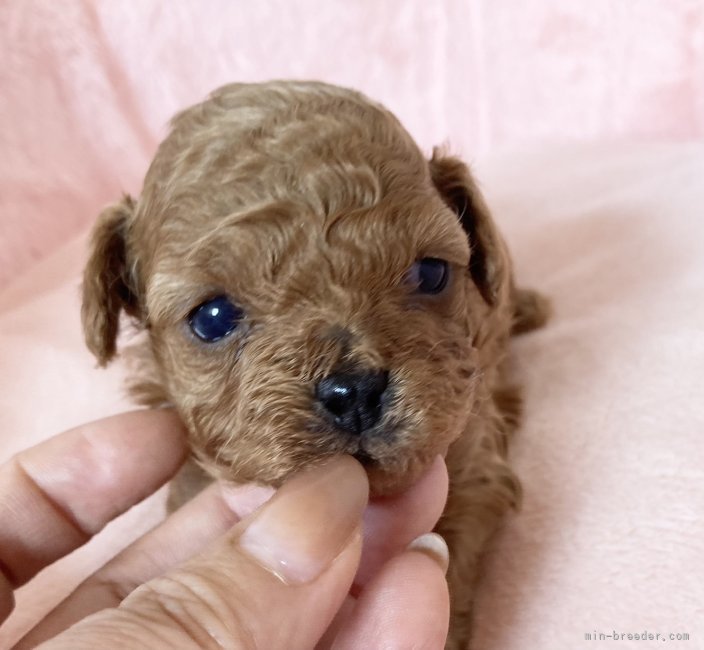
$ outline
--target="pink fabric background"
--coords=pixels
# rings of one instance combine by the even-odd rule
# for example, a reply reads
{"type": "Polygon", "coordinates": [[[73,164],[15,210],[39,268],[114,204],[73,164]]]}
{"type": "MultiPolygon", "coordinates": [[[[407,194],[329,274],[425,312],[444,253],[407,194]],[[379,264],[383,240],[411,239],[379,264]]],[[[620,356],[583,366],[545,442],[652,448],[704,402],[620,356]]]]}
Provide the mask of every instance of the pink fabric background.
{"type": "Polygon", "coordinates": [[[550,140],[592,140],[596,138],[664,137],[682,139],[704,135],[704,6],[700,0],[527,0],[512,2],[485,0],[396,0],[266,1],[108,0],[6,0],[0,3],[0,145],[0,286],[94,218],[99,208],[124,190],[138,191],[143,173],[171,115],[224,82],[282,77],[317,78],[356,87],[389,105],[425,148],[449,139],[454,148],[471,158],[491,151],[550,140]]]}
{"type": "MultiPolygon", "coordinates": [[[[527,391],[527,418],[512,452],[528,493],[522,515],[509,521],[489,559],[478,611],[478,650],[659,647],[653,642],[584,641],[585,631],[688,632],[691,642],[668,641],[668,647],[704,648],[704,411],[700,389],[704,371],[704,5],[698,0],[529,0],[509,3],[486,0],[317,2],[49,1],[0,2],[0,439],[0,459],[63,428],[129,407],[122,395],[120,366],[99,372],[82,345],[78,317],[78,275],[83,262],[85,232],[102,205],[127,190],[138,194],[141,179],[170,114],[226,81],[312,76],[357,87],[394,109],[425,149],[445,140],[472,161],[514,251],[520,278],[551,295],[557,312],[549,328],[516,342],[516,365],[527,391]]],[[[67,589],[110,553],[162,516],[158,497],[129,513],[83,550],[41,575],[36,584],[18,593],[19,611],[0,631],[0,648],[4,648],[67,589]]]]}

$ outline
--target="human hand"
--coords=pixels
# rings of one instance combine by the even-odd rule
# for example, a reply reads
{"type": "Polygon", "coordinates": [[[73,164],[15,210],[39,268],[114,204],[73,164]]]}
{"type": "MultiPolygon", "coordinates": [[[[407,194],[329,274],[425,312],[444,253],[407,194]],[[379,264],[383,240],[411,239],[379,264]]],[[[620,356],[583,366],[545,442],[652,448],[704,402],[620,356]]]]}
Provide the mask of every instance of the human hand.
{"type": "MultiPolygon", "coordinates": [[[[213,647],[308,648],[443,647],[448,621],[448,594],[443,572],[447,549],[438,537],[422,538],[419,551],[403,550],[411,540],[433,528],[443,508],[447,489],[447,473],[440,458],[417,484],[401,496],[367,503],[368,483],[360,464],[347,456],[293,478],[267,504],[249,514],[272,494],[267,488],[212,486],[91,576],[22,640],[17,648],[33,647],[45,640],[44,649],[104,648],[213,647]]],[[[182,428],[173,414],[167,411],[143,411],[110,418],[67,432],[20,454],[0,471],[0,622],[13,608],[12,590],[31,579],[39,570],[87,541],[110,520],[157,489],[174,474],[186,454],[182,428]]]]}

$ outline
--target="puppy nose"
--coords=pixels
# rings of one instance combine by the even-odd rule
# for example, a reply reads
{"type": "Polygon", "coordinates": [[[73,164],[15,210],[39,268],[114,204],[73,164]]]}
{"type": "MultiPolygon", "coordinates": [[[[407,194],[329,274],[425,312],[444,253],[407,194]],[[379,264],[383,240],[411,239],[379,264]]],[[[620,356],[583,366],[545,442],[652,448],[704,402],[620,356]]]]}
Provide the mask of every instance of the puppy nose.
{"type": "Polygon", "coordinates": [[[316,397],[333,419],[338,428],[345,431],[358,434],[372,427],[378,420],[382,410],[381,398],[388,385],[388,371],[380,371],[359,374],[349,373],[338,373],[327,376],[316,385],[316,397]]]}

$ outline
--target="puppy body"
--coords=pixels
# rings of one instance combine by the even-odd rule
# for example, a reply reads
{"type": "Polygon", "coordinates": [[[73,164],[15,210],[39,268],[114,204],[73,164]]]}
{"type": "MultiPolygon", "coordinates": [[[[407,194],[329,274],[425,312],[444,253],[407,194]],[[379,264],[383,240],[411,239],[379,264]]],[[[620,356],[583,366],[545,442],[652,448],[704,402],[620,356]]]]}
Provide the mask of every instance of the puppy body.
{"type": "Polygon", "coordinates": [[[504,379],[503,363],[512,327],[525,331],[545,321],[545,304],[536,294],[515,289],[507,250],[464,163],[436,152],[428,162],[393,115],[357,92],[319,83],[274,82],[223,87],[203,103],[177,115],[150,168],[139,201],[128,198],[101,214],[84,280],[83,318],[87,344],[103,365],[114,356],[121,310],[147,333],[141,352],[146,368],[134,385],[141,403],[174,405],[189,430],[194,462],[185,468],[171,497],[173,507],[204,485],[204,476],[278,485],[294,472],[335,454],[350,453],[366,466],[373,495],[392,494],[414,483],[438,453],[446,455],[451,483],[447,509],[438,527],[451,549],[452,628],[448,648],[465,647],[469,637],[472,595],[480,553],[506,510],[519,502],[519,484],[506,462],[508,438],[518,421],[519,399],[504,379]],[[238,311],[232,332],[218,341],[203,341],[193,334],[192,313],[215,297],[225,297],[238,311]],[[334,379],[368,396],[354,405],[354,419],[340,416],[339,405],[321,397],[321,386],[334,379]],[[419,277],[428,267],[445,271],[442,284],[427,291],[419,277]],[[383,377],[383,385],[369,398],[368,377],[383,377]]]}

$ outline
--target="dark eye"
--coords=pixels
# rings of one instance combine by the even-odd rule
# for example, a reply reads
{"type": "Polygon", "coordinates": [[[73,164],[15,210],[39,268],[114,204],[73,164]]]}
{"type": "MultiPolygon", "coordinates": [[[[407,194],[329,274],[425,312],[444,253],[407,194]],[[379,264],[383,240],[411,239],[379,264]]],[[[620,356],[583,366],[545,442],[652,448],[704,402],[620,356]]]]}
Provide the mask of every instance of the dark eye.
{"type": "Polygon", "coordinates": [[[191,329],[196,336],[205,342],[215,342],[229,335],[238,325],[244,314],[240,308],[235,305],[225,296],[218,296],[201,304],[190,313],[188,320],[191,329]]]}
{"type": "Polygon", "coordinates": [[[436,258],[427,257],[418,261],[408,270],[407,279],[409,283],[415,286],[418,292],[428,294],[437,294],[441,292],[447,284],[449,273],[448,265],[446,261],[436,258]]]}

